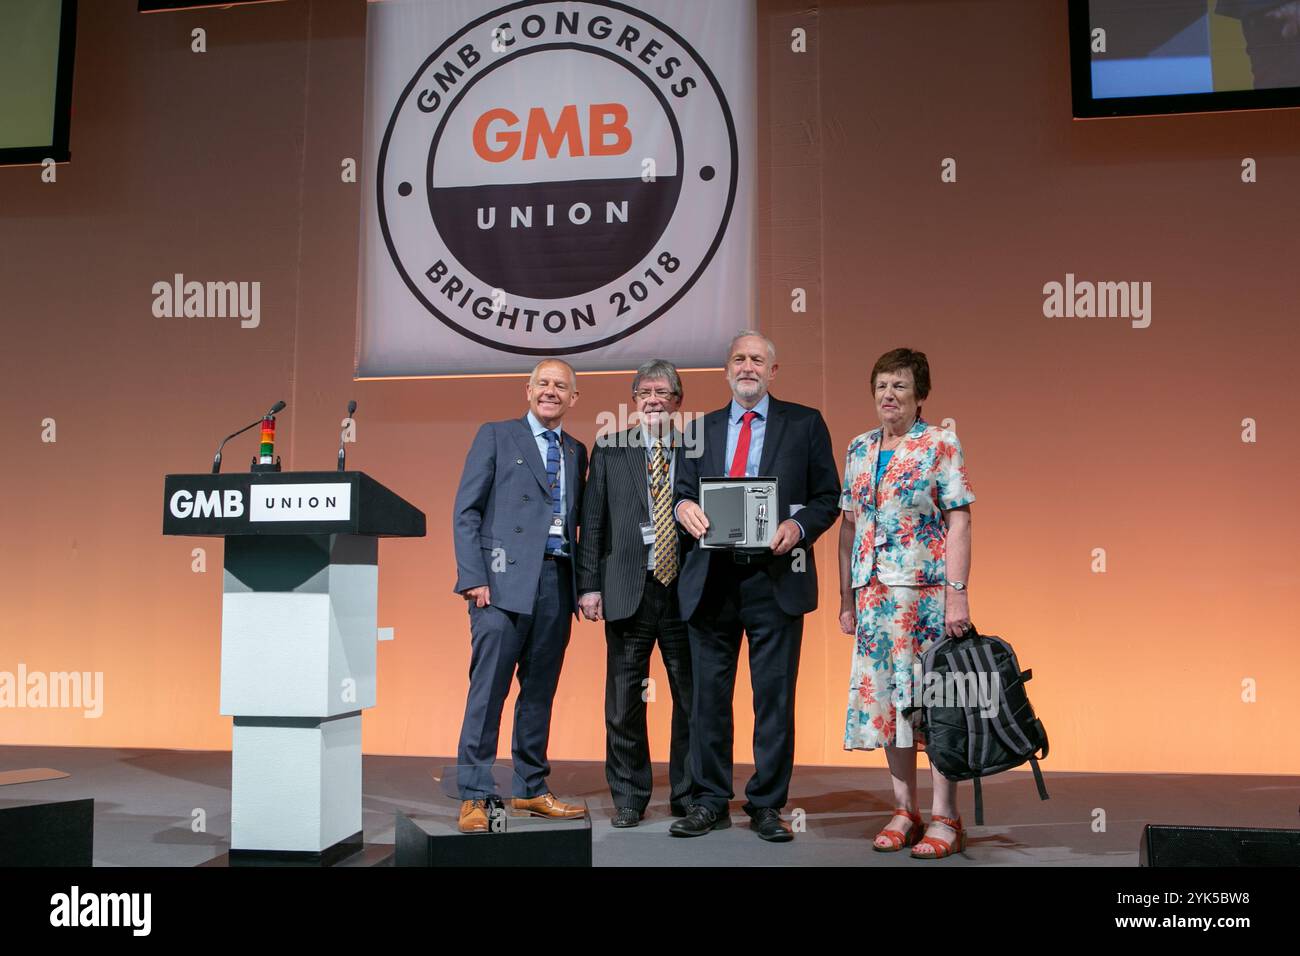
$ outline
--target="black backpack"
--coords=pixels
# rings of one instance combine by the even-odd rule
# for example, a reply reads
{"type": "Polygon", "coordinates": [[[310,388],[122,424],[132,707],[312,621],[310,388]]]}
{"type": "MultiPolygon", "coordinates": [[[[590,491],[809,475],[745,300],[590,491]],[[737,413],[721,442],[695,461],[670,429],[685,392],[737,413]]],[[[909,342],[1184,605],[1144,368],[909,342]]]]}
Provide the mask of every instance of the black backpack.
{"type": "MultiPolygon", "coordinates": [[[[974,780],[976,825],[983,825],[983,804],[980,778],[1030,763],[1041,800],[1049,799],[1038,763],[1048,755],[1048,739],[1042,723],[1035,716],[1023,685],[1033,676],[1031,670],[1021,672],[1011,645],[996,636],[980,635],[973,627],[961,638],[944,637],[934,643],[922,656],[921,728],[925,736],[925,751],[932,764],[949,780],[974,780]],[[992,705],[996,688],[996,709],[980,702],[992,705]]],[[[919,708],[905,708],[905,714],[919,708]]]]}

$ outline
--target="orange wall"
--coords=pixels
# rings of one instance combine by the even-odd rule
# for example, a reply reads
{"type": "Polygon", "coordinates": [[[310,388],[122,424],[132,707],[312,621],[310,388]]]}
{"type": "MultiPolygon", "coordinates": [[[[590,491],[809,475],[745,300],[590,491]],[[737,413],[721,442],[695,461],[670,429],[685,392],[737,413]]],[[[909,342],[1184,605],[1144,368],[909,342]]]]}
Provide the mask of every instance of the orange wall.
{"type": "MultiPolygon", "coordinates": [[[[760,7],[759,316],[780,347],[776,395],[821,406],[839,447],[874,425],[864,377],[876,355],[902,343],[928,352],[936,381],[925,415],[956,420],[976,492],[971,606],[977,626],[1014,642],[1052,741],[1051,770],[1294,772],[1300,745],[1281,729],[1300,725],[1300,648],[1292,618],[1298,517],[1288,498],[1300,456],[1289,434],[1300,412],[1292,385],[1300,135],[1296,111],[1073,123],[1070,118],[1063,4],[985,0],[800,4],[765,0],[760,7]],[[1044,319],[1041,287],[1070,271],[1082,279],[1151,281],[1153,320],[1145,330],[1118,319],[1044,319]],[[789,30],[808,29],[809,53],[789,52],[789,30]],[[1239,182],[1244,156],[1259,161],[1259,183],[1239,182]],[[808,313],[788,311],[794,286],[809,291],[808,313]],[[958,183],[939,182],[942,158],[957,159],[958,183]],[[1244,417],[1258,420],[1258,443],[1239,440],[1244,417]],[[1092,548],[1106,549],[1108,572],[1091,573],[1092,548]],[[1245,678],[1257,682],[1257,702],[1240,700],[1245,678]]],[[[359,186],[340,182],[341,159],[360,156],[365,4],[333,0],[139,17],[133,0],[81,4],[72,161],[45,185],[34,168],[0,169],[0,306],[6,547],[0,550],[0,670],[104,671],[106,704],[98,720],[61,710],[0,710],[0,744],[228,748],[231,722],[218,714],[221,542],[160,536],[162,474],[204,470],[218,439],[281,397],[280,446],[286,469],[329,468],[346,399],[358,398],[359,439],[348,459],[427,511],[429,537],[381,544],[380,621],[397,639],[380,645],[379,705],[364,718],[368,753],[454,754],[470,654],[463,601],[451,593],[450,510],[460,465],[478,422],[523,414],[520,379],[352,382],[359,186]],[[246,331],[230,320],[153,318],[150,286],[179,272],[190,278],[262,281],[262,326],[246,331]],[[188,52],[192,27],[208,29],[208,54],[188,52]],[[207,573],[190,571],[194,546],[207,548],[207,573]],[[42,419],[57,421],[57,442],[41,442],[42,419]]],[[[882,757],[841,751],[851,643],[835,627],[834,531],[819,545],[824,609],[807,619],[798,690],[798,762],[882,766],[882,757]]],[[[576,625],[555,707],[552,758],[603,759],[603,630],[576,625]]],[[[596,415],[625,399],[627,376],[586,376],[567,427],[590,443],[596,415]]],[[[686,407],[705,411],[727,400],[721,373],[689,373],[686,407]]],[[[657,658],[660,699],[651,709],[653,755],[665,760],[670,704],[657,658]]],[[[750,700],[743,668],[737,695],[737,760],[750,759],[750,700]]],[[[254,438],[228,447],[227,470],[241,468],[254,438]]],[[[500,737],[508,754],[510,707],[500,737]]]]}

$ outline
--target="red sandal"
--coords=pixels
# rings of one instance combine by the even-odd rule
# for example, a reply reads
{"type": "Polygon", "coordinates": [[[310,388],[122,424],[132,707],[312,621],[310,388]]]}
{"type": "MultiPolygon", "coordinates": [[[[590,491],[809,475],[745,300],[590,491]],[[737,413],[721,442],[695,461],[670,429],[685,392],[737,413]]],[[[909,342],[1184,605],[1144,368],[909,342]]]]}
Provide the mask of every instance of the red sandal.
{"type": "Polygon", "coordinates": [[[906,847],[912,846],[917,843],[922,831],[923,821],[919,814],[902,808],[895,808],[894,813],[908,818],[912,823],[907,835],[895,830],[883,829],[876,835],[876,841],[882,837],[890,841],[890,846],[881,846],[873,841],[873,849],[880,852],[896,852],[906,847]]]}
{"type": "Polygon", "coordinates": [[[931,854],[918,854],[914,846],[910,856],[919,859],[941,859],[954,854],[964,852],[966,845],[966,834],[959,817],[955,819],[932,813],[931,821],[946,825],[956,832],[956,850],[952,844],[942,838],[926,836],[917,841],[917,845],[924,844],[929,846],[935,851],[931,854]]]}

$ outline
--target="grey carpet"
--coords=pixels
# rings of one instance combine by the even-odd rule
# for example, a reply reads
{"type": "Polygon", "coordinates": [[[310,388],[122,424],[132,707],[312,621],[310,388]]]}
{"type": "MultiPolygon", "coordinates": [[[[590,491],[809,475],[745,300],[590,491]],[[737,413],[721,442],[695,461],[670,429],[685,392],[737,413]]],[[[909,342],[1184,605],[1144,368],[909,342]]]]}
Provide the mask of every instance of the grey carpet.
{"type": "MultiPolygon", "coordinates": [[[[586,799],[593,816],[593,855],[596,866],[761,866],[765,865],[874,866],[1136,866],[1140,831],[1146,823],[1280,827],[1299,827],[1300,776],[1044,773],[1051,800],[1040,802],[1029,772],[1009,772],[985,782],[986,826],[975,828],[971,786],[963,783],[959,802],[970,840],[966,854],[940,864],[872,851],[869,838],[888,820],[892,803],[887,770],[797,766],[785,818],[801,813],[807,828],[788,844],[764,844],[750,830],[740,806],[751,767],[737,766],[731,829],[692,839],[670,838],[665,765],[656,765],[656,790],[646,818],[638,828],[617,831],[609,825],[612,806],[599,762],[554,762],[550,783],[560,797],[586,799]],[[1104,812],[1105,830],[1097,828],[1098,811],[1104,812]]],[[[0,787],[0,807],[35,801],[92,797],[96,800],[94,861],[97,866],[196,866],[225,852],[229,829],[230,756],[229,752],[0,746],[0,771],[49,766],[70,773],[66,778],[0,787]],[[201,809],[206,829],[196,833],[192,823],[201,809]]],[[[367,755],[364,759],[364,835],[367,843],[392,843],[396,810],[454,815],[457,804],[442,794],[436,778],[448,760],[367,755]]],[[[923,815],[928,812],[929,789],[922,792],[923,815]]]]}

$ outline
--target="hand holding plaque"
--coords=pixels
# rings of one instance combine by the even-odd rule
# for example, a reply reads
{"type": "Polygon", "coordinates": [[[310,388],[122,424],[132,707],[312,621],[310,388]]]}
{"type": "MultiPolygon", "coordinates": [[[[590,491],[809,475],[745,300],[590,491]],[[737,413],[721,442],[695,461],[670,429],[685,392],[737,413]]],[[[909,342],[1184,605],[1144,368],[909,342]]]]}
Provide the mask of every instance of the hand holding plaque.
{"type": "Polygon", "coordinates": [[[703,548],[770,549],[779,521],[775,520],[778,512],[778,483],[775,477],[749,478],[700,478],[699,504],[708,521],[708,528],[699,542],[703,548]]]}

